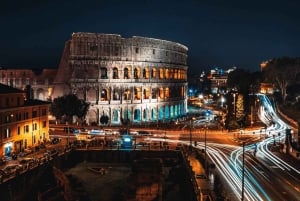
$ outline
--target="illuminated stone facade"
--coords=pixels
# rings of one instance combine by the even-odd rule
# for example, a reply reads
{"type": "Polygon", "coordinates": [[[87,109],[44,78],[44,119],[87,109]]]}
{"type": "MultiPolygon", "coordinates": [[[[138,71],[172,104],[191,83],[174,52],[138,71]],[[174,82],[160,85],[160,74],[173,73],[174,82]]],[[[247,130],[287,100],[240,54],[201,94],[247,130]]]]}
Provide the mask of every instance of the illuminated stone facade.
{"type": "Polygon", "coordinates": [[[24,149],[30,147],[38,146],[41,142],[49,140],[49,123],[48,121],[49,103],[44,101],[26,99],[25,92],[21,90],[4,85],[0,84],[0,156],[9,155],[13,152],[18,153],[24,149]]]}
{"type": "Polygon", "coordinates": [[[187,47],[178,43],[157,39],[141,37],[124,38],[119,35],[111,34],[83,33],[73,33],[71,39],[66,42],[62,57],[54,83],[53,98],[69,93],[73,93],[90,103],[90,109],[86,119],[87,123],[94,123],[101,124],[100,120],[103,115],[109,117],[109,125],[120,125],[128,119],[131,124],[140,124],[148,122],[170,121],[186,114],[187,108],[187,47]]]}
{"type": "Polygon", "coordinates": [[[29,69],[18,69],[10,68],[8,69],[0,68],[0,83],[25,91],[27,85],[30,85],[32,92],[31,96],[35,99],[43,100],[45,101],[49,99],[51,94],[52,94],[52,84],[54,79],[56,75],[57,69],[44,69],[39,72],[29,69]]]}

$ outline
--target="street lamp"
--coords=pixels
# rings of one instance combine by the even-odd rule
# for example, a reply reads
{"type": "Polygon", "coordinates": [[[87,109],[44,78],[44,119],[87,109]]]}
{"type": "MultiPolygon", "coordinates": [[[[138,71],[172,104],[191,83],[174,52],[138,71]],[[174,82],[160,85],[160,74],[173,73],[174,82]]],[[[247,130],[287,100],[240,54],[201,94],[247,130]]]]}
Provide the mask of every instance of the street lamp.
{"type": "Polygon", "coordinates": [[[236,119],[236,95],[237,94],[233,93],[234,103],[233,101],[234,111],[234,119],[236,119]]]}

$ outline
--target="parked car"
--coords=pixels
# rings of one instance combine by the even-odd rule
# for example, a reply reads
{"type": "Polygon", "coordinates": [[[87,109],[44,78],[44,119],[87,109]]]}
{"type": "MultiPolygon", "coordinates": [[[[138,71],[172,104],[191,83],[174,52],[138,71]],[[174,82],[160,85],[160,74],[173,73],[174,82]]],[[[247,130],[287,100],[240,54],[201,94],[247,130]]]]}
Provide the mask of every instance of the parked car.
{"type": "Polygon", "coordinates": [[[54,149],[50,149],[52,150],[47,150],[44,154],[45,157],[54,157],[58,155],[58,151],[54,149]]]}
{"type": "Polygon", "coordinates": [[[31,167],[35,164],[36,160],[34,158],[26,157],[28,158],[24,158],[19,161],[19,163],[25,167],[31,167]]]}
{"type": "Polygon", "coordinates": [[[18,171],[22,170],[23,166],[19,164],[10,164],[6,166],[1,170],[6,174],[9,175],[15,174],[16,172],[16,171],[20,170],[18,171]]]}
{"type": "Polygon", "coordinates": [[[33,153],[34,152],[33,149],[29,148],[24,149],[22,152],[20,152],[19,156],[23,157],[33,153]]]}
{"type": "Polygon", "coordinates": [[[52,138],[50,141],[51,144],[56,144],[60,142],[60,139],[58,138],[52,138]]]}

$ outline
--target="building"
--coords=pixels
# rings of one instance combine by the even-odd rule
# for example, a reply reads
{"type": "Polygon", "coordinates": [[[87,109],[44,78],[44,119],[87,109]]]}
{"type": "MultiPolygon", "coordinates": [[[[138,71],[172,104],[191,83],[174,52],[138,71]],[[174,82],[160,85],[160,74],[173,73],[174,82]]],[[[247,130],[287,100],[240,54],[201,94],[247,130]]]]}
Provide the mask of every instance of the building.
{"type": "MultiPolygon", "coordinates": [[[[260,85],[260,93],[272,95],[274,93],[275,89],[274,85],[272,84],[274,83],[268,82],[261,82],[260,85]]],[[[265,71],[263,70],[267,67],[268,63],[272,60],[268,61],[265,61],[260,64],[261,68],[261,71],[265,71]]]]}
{"type": "Polygon", "coordinates": [[[57,73],[53,83],[54,87],[51,96],[52,99],[56,97],[71,93],[75,94],[80,98],[90,103],[90,108],[85,120],[89,124],[96,123],[99,125],[101,116],[107,116],[109,120],[109,125],[120,125],[127,121],[133,124],[140,124],[152,122],[167,121],[178,118],[186,114],[187,110],[187,47],[178,43],[157,39],[141,37],[124,38],[119,35],[113,34],[89,33],[73,33],[71,39],[66,42],[57,73]]]}
{"type": "MultiPolygon", "coordinates": [[[[25,91],[14,88],[6,85],[0,84],[0,156],[9,155],[13,152],[18,153],[29,147],[34,147],[45,141],[49,139],[49,124],[48,120],[49,104],[48,102],[37,100],[27,99],[25,91]]],[[[29,95],[27,92],[27,96],[29,95]]]]}
{"type": "Polygon", "coordinates": [[[227,82],[229,73],[237,69],[236,68],[236,67],[231,68],[227,70],[224,70],[220,68],[216,67],[216,68],[210,70],[210,75],[209,73],[208,78],[211,82],[211,93],[214,94],[225,94],[227,90],[227,82]]]}
{"type": "Polygon", "coordinates": [[[54,78],[56,75],[57,69],[43,69],[40,71],[28,69],[20,69],[14,68],[10,69],[0,68],[0,83],[6,85],[22,90],[26,90],[26,86],[30,86],[32,91],[30,96],[35,99],[44,100],[44,101],[49,100],[50,96],[51,93],[52,95],[52,85],[54,78]]]}

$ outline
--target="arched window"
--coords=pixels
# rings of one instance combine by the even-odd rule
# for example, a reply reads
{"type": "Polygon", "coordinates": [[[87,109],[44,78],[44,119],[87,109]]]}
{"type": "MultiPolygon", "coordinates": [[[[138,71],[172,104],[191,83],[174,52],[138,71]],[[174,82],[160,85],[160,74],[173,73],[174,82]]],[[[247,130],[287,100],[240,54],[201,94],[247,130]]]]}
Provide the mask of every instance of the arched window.
{"type": "Polygon", "coordinates": [[[159,88],[159,97],[162,99],[164,99],[164,89],[163,88],[159,88]]]}
{"type": "Polygon", "coordinates": [[[167,69],[169,68],[165,69],[165,78],[168,79],[169,79],[169,69],[167,69]]]}
{"type": "Polygon", "coordinates": [[[131,94],[129,89],[126,89],[124,92],[123,96],[124,98],[122,99],[126,100],[130,100],[130,98],[131,94]]]}
{"type": "Polygon", "coordinates": [[[152,95],[151,93],[152,99],[156,99],[157,97],[157,88],[152,88],[152,95]]]}
{"type": "Polygon", "coordinates": [[[141,111],[139,109],[135,109],[134,112],[134,121],[140,121],[141,117],[141,111]]]}
{"type": "Polygon", "coordinates": [[[141,89],[137,87],[135,88],[134,89],[134,100],[140,100],[141,98],[141,89]]]}
{"type": "Polygon", "coordinates": [[[129,72],[128,68],[125,68],[124,71],[124,79],[129,79],[129,72]]]}
{"type": "Polygon", "coordinates": [[[147,109],[144,109],[143,112],[143,119],[145,120],[149,119],[146,117],[148,117],[148,113],[147,109]]]}
{"type": "Polygon", "coordinates": [[[163,68],[160,68],[159,71],[159,79],[164,79],[164,73],[163,68]]]}
{"type": "Polygon", "coordinates": [[[165,98],[169,98],[170,94],[169,92],[169,88],[167,88],[169,87],[165,88],[165,98]]]}
{"type": "Polygon", "coordinates": [[[134,79],[138,79],[138,71],[136,67],[134,70],[134,79]]]}
{"type": "Polygon", "coordinates": [[[152,78],[156,78],[156,69],[154,67],[151,72],[151,76],[152,78]]]}
{"type": "Polygon", "coordinates": [[[120,90],[114,89],[113,94],[113,100],[120,100],[120,96],[119,91],[120,90]]]}
{"type": "Polygon", "coordinates": [[[105,67],[101,67],[100,70],[100,78],[103,79],[108,79],[107,72],[107,68],[105,67]]]}
{"type": "Polygon", "coordinates": [[[119,79],[118,73],[118,69],[117,68],[113,68],[113,79],[119,79]]]}
{"type": "Polygon", "coordinates": [[[101,94],[101,101],[107,101],[108,99],[107,90],[106,89],[102,89],[101,94]]]}
{"type": "Polygon", "coordinates": [[[145,88],[143,91],[143,98],[145,99],[149,99],[150,93],[149,89],[145,88]]]}
{"type": "Polygon", "coordinates": [[[114,109],[113,112],[113,116],[112,121],[114,122],[118,122],[119,120],[119,111],[116,109],[114,109]]]}

